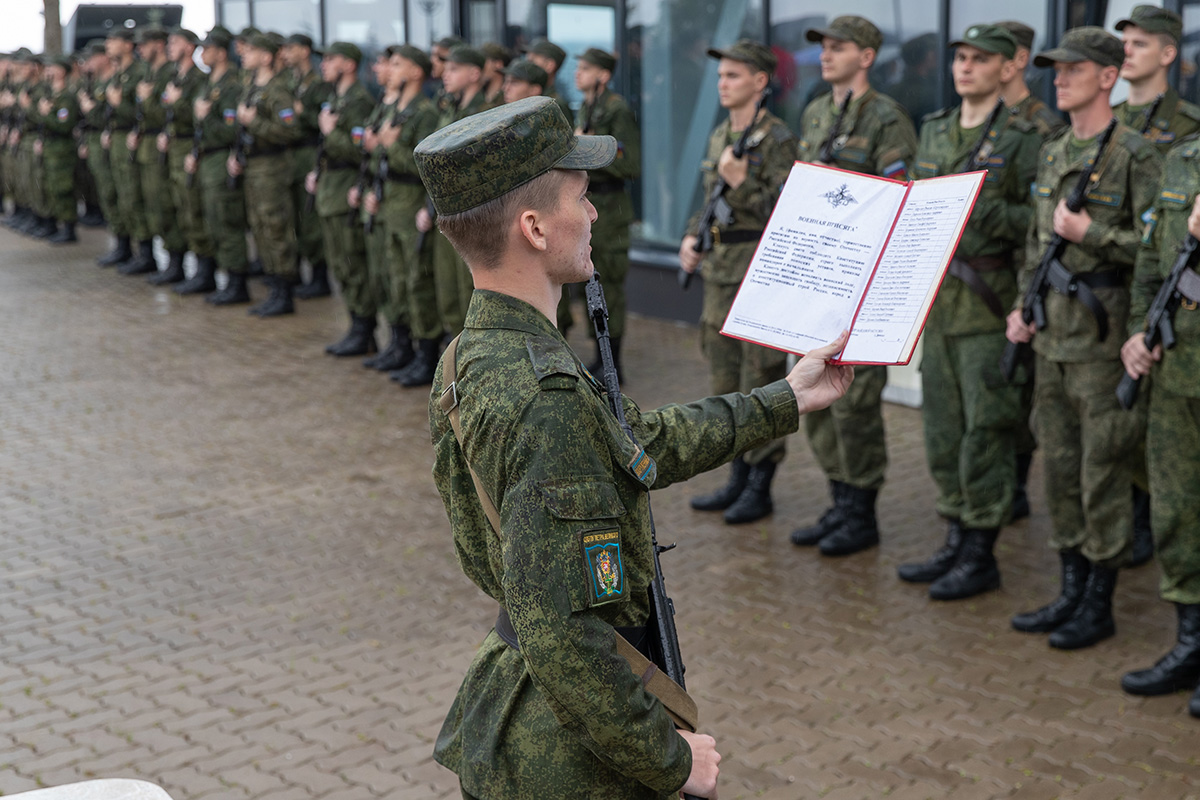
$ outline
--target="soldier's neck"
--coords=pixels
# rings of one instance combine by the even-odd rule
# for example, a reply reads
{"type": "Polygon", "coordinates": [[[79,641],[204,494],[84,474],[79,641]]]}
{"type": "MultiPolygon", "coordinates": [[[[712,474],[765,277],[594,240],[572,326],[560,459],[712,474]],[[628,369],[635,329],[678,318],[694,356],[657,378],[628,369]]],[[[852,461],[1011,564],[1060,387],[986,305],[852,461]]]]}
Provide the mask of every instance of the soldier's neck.
{"type": "Polygon", "coordinates": [[[356,73],[348,73],[341,76],[337,84],[336,89],[338,96],[344,96],[347,91],[356,83],[357,79],[356,73]]]}
{"type": "Polygon", "coordinates": [[[1149,105],[1161,94],[1165,94],[1168,89],[1168,84],[1165,70],[1161,70],[1148,78],[1135,84],[1131,82],[1128,100],[1129,105],[1142,106],[1149,105]]]}
{"type": "Polygon", "coordinates": [[[755,111],[757,104],[757,98],[753,101],[737,108],[730,108],[729,113],[730,127],[733,132],[740,132],[756,122],[755,118],[755,111]]]}
{"type": "Polygon", "coordinates": [[[254,82],[258,86],[264,86],[274,77],[275,73],[274,69],[272,65],[266,65],[256,70],[254,82]]]}
{"type": "Polygon", "coordinates": [[[999,91],[988,95],[969,98],[964,96],[960,111],[960,125],[965,129],[973,128],[984,123],[991,113],[999,96],[999,91]]]}
{"type": "Polygon", "coordinates": [[[1085,107],[1069,112],[1073,134],[1078,140],[1085,140],[1093,138],[1105,129],[1114,116],[1110,106],[1108,93],[1101,93],[1090,103],[1085,107]]]}
{"type": "Polygon", "coordinates": [[[405,108],[421,94],[422,88],[421,81],[407,81],[401,88],[398,106],[403,109],[405,108]]]}
{"type": "Polygon", "coordinates": [[[212,67],[209,76],[210,82],[215,83],[228,72],[229,66],[228,61],[220,61],[212,67]]]}
{"type": "Polygon", "coordinates": [[[190,55],[183,58],[176,62],[178,75],[182,77],[188,74],[195,66],[194,62],[190,55]]]}
{"type": "Polygon", "coordinates": [[[864,70],[857,73],[848,81],[831,84],[832,88],[832,93],[834,98],[844,98],[847,90],[852,90],[851,102],[859,98],[870,90],[870,85],[867,71],[864,70]]]}
{"type": "Polygon", "coordinates": [[[123,71],[129,68],[134,62],[134,58],[131,53],[122,57],[118,61],[117,67],[115,71],[123,71]]]}
{"type": "Polygon", "coordinates": [[[487,82],[485,94],[489,96],[493,95],[502,88],[504,75],[499,73],[487,82]]]}
{"type": "Polygon", "coordinates": [[[1001,94],[1004,98],[1006,106],[1010,108],[1014,107],[1024,101],[1031,94],[1024,80],[1023,75],[1001,86],[1001,94]]]}
{"type": "Polygon", "coordinates": [[[468,107],[467,106],[479,92],[480,88],[478,84],[472,84],[463,90],[457,107],[461,109],[468,107]]]}

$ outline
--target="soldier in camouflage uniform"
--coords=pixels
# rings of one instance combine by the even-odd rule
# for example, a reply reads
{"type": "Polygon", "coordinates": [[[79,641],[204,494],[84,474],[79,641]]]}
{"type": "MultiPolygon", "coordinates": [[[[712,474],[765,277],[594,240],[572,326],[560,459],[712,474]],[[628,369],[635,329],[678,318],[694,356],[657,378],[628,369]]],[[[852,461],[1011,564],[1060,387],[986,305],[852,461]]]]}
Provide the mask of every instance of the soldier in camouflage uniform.
{"type": "Polygon", "coordinates": [[[1114,113],[1123,124],[1144,133],[1164,157],[1175,143],[1200,130],[1200,107],[1181,99],[1178,93],[1168,82],[1169,66],[1176,60],[1183,33],[1182,19],[1173,11],[1150,5],[1140,5],[1133,8],[1129,18],[1118,21],[1115,27],[1120,32],[1124,44],[1125,58],[1120,74],[1129,84],[1129,98],[1114,106],[1114,113]],[[1146,118],[1153,109],[1153,117],[1146,118]]]}
{"type": "MultiPolygon", "coordinates": [[[[853,92],[838,135],[832,140],[831,165],[860,173],[906,180],[918,145],[910,116],[896,101],[872,88],[867,78],[883,39],[876,25],[859,16],[844,16],[833,19],[827,28],[807,30],[807,39],[822,44],[821,76],[832,84],[832,92],[814,99],[802,113],[799,160],[818,162],[849,91],[853,92]]],[[[887,380],[887,368],[883,366],[859,367],[855,383],[847,395],[825,411],[805,418],[808,440],[829,482],[833,503],[814,525],[792,531],[791,542],[801,546],[819,545],[822,555],[839,556],[851,554],[879,544],[875,507],[887,464],[881,395],[887,380]]]]}
{"type": "Polygon", "coordinates": [[[109,231],[116,239],[113,249],[97,258],[97,262],[104,266],[104,262],[117,263],[127,260],[132,255],[128,230],[119,212],[116,188],[109,160],[109,150],[104,147],[102,141],[110,114],[106,98],[107,85],[114,73],[114,65],[107,55],[103,44],[97,43],[89,46],[89,55],[85,70],[86,80],[76,96],[86,123],[78,155],[85,160],[95,182],[101,211],[109,231]]]}
{"type": "Polygon", "coordinates": [[[993,25],[975,25],[954,43],[953,76],[962,105],[926,116],[912,173],[919,179],[985,168],[988,174],[928,318],[922,338],[922,409],[927,459],[938,491],[937,512],[949,522],[946,542],[927,562],[901,565],[898,576],[910,582],[931,582],[929,593],[934,600],[957,600],[1000,587],[1000,575],[993,552],[999,529],[1010,517],[1016,478],[1016,437],[1021,418],[1022,387],[1004,380],[998,365],[1006,345],[1005,319],[1016,298],[1016,275],[1010,254],[1024,239],[1032,211],[1028,188],[1035,177],[1041,141],[1033,124],[1002,110],[994,124],[985,126],[998,101],[1002,79],[1015,70],[1016,41],[1007,30],[993,25]],[[966,160],[980,142],[982,146],[971,163],[966,160]]]}
{"type": "MultiPolygon", "coordinates": [[[[713,222],[713,248],[707,253],[696,252],[701,211],[693,215],[679,250],[680,266],[689,273],[701,267],[705,278],[700,343],[710,365],[710,385],[713,393],[746,392],[780,378],[786,371],[786,353],[724,336],[719,333],[788,174],[797,157],[796,139],[784,123],[764,108],[755,118],[755,110],[778,62],[768,47],[744,38],[725,50],[708,50],[708,56],[718,59],[718,94],[729,115],[710,135],[705,161],[701,164],[704,195],[709,197],[719,177],[726,181],[725,199],[732,210],[727,221],[713,222]],[[732,146],[749,127],[745,157],[734,159],[732,146]]],[[[785,439],[779,438],[760,443],[754,450],[736,454],[726,486],[713,493],[691,499],[692,508],[703,511],[723,511],[726,524],[739,524],[760,519],[773,511],[770,489],[777,466],[785,456],[785,439]]]]}
{"type": "Polygon", "coordinates": [[[47,228],[54,227],[43,237],[52,243],[76,242],[75,228],[77,213],[74,181],[77,156],[74,133],[80,114],[74,90],[67,80],[74,62],[68,57],[59,56],[52,59],[46,69],[48,80],[47,91],[38,101],[36,112],[40,134],[34,150],[36,156],[43,166],[42,178],[45,189],[45,205],[43,216],[49,220],[47,228]]]}
{"type": "Polygon", "coordinates": [[[439,223],[469,262],[478,282],[455,354],[442,359],[429,408],[435,482],[446,508],[463,571],[501,608],[496,627],[482,642],[437,739],[433,757],[458,775],[464,798],[593,797],[664,800],[685,793],[716,798],[719,757],[712,737],[681,731],[617,649],[614,627],[645,627],[649,614],[647,588],[653,574],[648,489],[684,479],[797,429],[799,414],[828,402],[843,390],[853,372],[824,362],[835,351],[827,346],[811,353],[789,376],[746,395],[734,394],[645,413],[625,399],[626,418],[646,452],[621,431],[597,380],[585,370],[553,322],[563,281],[578,281],[593,272],[586,250],[595,213],[585,193],[587,169],[600,169],[615,156],[616,144],[610,137],[574,137],[566,119],[548,98],[530,98],[492,110],[433,134],[416,149],[417,163],[439,213],[439,223]],[[453,381],[457,405],[441,404],[442,386],[453,381]],[[505,197],[507,214],[486,213],[505,197]],[[492,499],[494,515],[484,510],[483,497],[492,499]]]}
{"type": "Polygon", "coordinates": [[[534,40],[525,50],[525,57],[531,62],[545,70],[548,77],[546,87],[542,95],[554,99],[568,119],[573,119],[573,113],[566,98],[557,91],[557,75],[566,58],[566,51],[557,45],[543,38],[534,40]]]}
{"type": "MultiPolygon", "coordinates": [[[[598,215],[598,222],[593,228],[592,260],[604,290],[609,310],[609,329],[614,360],[622,380],[621,343],[625,328],[627,305],[625,283],[629,268],[630,227],[633,222],[633,201],[628,181],[636,180],[641,174],[640,130],[632,110],[622,96],[608,88],[616,68],[616,59],[612,54],[597,48],[591,48],[577,58],[575,85],[584,93],[584,99],[575,118],[577,133],[592,135],[609,135],[617,140],[618,154],[609,166],[589,173],[589,193],[598,215]]],[[[599,350],[591,366],[599,366],[599,350]]],[[[558,321],[562,329],[562,313],[558,321]]]]}
{"type": "Polygon", "coordinates": [[[1123,370],[1119,354],[1129,314],[1129,279],[1135,260],[1151,250],[1138,247],[1143,235],[1143,217],[1154,205],[1161,176],[1161,157],[1139,132],[1119,124],[1093,176],[1086,204],[1078,213],[1069,211],[1065,202],[1086,162],[1096,157],[1095,137],[1114,119],[1108,101],[1124,56],[1120,41],[1097,27],[1069,30],[1058,47],[1035,57],[1036,66],[1054,66],[1059,109],[1070,113],[1072,129],[1043,147],[1033,192],[1035,209],[1029,232],[1022,293],[1055,232],[1067,243],[1060,262],[1071,274],[1068,293],[1048,292],[1045,298],[1046,326],[1042,331],[1023,321],[1021,307],[1009,313],[1006,336],[1013,342],[1031,342],[1036,356],[1035,405],[1038,439],[1044,454],[1047,500],[1053,527],[1051,545],[1059,551],[1063,578],[1060,596],[1043,608],[1013,617],[1013,627],[1026,632],[1051,632],[1049,645],[1062,649],[1084,648],[1113,635],[1112,596],[1119,568],[1128,565],[1132,549],[1132,509],[1128,498],[1144,429],[1144,402],[1131,413],[1122,410],[1114,394],[1123,370]],[[1100,338],[1101,305],[1113,334],[1100,338]]]}
{"type": "Polygon", "coordinates": [[[1151,353],[1144,341],[1147,312],[1174,265],[1184,237],[1200,235],[1200,137],[1193,136],[1181,143],[1167,155],[1155,226],[1149,226],[1143,243],[1157,248],[1158,258],[1139,258],[1131,291],[1128,339],[1121,350],[1126,373],[1142,378],[1143,392],[1149,391],[1147,438],[1148,472],[1155,543],[1161,569],[1160,596],[1175,605],[1177,614],[1176,646],[1151,667],[1126,674],[1121,681],[1125,691],[1138,695],[1165,695],[1183,689],[1196,689],[1187,707],[1191,716],[1200,717],[1200,588],[1200,501],[1195,490],[1200,483],[1200,386],[1195,377],[1200,366],[1200,283],[1192,263],[1181,282],[1182,295],[1172,300],[1175,347],[1165,351],[1160,342],[1151,353]]]}
{"type": "Polygon", "coordinates": [[[505,76],[505,70],[513,60],[513,53],[507,47],[495,42],[487,42],[480,49],[485,58],[485,63],[483,77],[483,91],[486,108],[493,108],[504,103],[503,85],[505,76]]]}
{"type": "Polygon", "coordinates": [[[25,70],[17,95],[17,117],[9,142],[9,149],[12,154],[16,191],[19,203],[28,209],[26,220],[16,228],[20,232],[31,235],[48,234],[48,221],[44,215],[43,183],[39,174],[40,167],[34,154],[34,147],[38,138],[37,105],[45,91],[42,75],[44,59],[39,55],[30,55],[24,59],[25,70]]]}
{"type": "Polygon", "coordinates": [[[526,59],[518,59],[508,66],[505,71],[505,79],[503,89],[505,102],[512,102],[530,97],[540,96],[544,93],[548,80],[548,76],[544,70],[526,59]]]}
{"type": "Polygon", "coordinates": [[[106,98],[111,111],[101,142],[109,155],[109,162],[117,192],[119,214],[123,225],[138,246],[132,258],[119,265],[126,269],[135,268],[141,270],[155,265],[152,236],[144,208],[140,167],[137,158],[136,137],[132,134],[138,123],[137,86],[146,76],[145,64],[134,59],[133,31],[115,27],[106,40],[106,48],[109,56],[115,63],[114,74],[106,88],[106,98]]]}
{"type": "Polygon", "coordinates": [[[293,183],[292,192],[298,255],[308,261],[311,269],[311,280],[293,291],[296,299],[308,299],[329,296],[331,292],[319,218],[305,188],[305,178],[315,167],[320,134],[318,116],[322,107],[330,99],[332,88],[312,65],[312,55],[321,53],[314,48],[312,39],[304,34],[292,34],[286,41],[280,52],[290,71],[290,87],[294,98],[295,124],[302,137],[292,150],[293,170],[293,183]]]}
{"type": "Polygon", "coordinates": [[[321,63],[322,76],[334,89],[327,108],[323,108],[318,117],[319,128],[324,138],[324,152],[318,182],[316,170],[306,178],[306,188],[316,195],[316,210],[320,218],[326,257],[334,276],[341,286],[341,293],[351,319],[350,329],[341,340],[324,348],[327,353],[341,357],[360,355],[376,352],[375,332],[377,307],[370,288],[362,226],[354,223],[358,213],[348,205],[348,192],[355,181],[360,167],[365,123],[375,104],[371,96],[356,76],[363,55],[358,46],[347,42],[335,42],[327,48],[321,63]]]}

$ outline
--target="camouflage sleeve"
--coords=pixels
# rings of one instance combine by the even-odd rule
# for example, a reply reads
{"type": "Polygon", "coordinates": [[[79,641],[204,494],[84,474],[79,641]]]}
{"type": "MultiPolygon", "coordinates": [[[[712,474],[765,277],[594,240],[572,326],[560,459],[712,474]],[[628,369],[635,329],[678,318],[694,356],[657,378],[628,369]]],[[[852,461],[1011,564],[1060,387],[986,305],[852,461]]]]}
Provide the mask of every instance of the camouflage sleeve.
{"type": "Polygon", "coordinates": [[[799,412],[794,393],[784,379],[746,394],[731,394],[711,397],[685,405],[672,404],[647,412],[640,412],[634,402],[625,397],[627,417],[640,444],[656,462],[658,473],[654,488],[659,489],[722,465],[738,454],[796,431],[799,425],[799,412]]]}
{"type": "Polygon", "coordinates": [[[414,175],[418,174],[413,154],[415,147],[427,136],[436,130],[438,121],[436,111],[431,105],[419,111],[405,123],[405,128],[396,141],[387,151],[390,169],[398,173],[414,175]]]}
{"type": "Polygon", "coordinates": [[[910,117],[905,113],[898,113],[882,129],[875,149],[876,159],[874,166],[876,175],[885,176],[897,175],[897,165],[903,165],[906,172],[911,170],[918,147],[917,135],[910,117]]]}
{"type": "Polygon", "coordinates": [[[1019,133],[1014,148],[1008,152],[1004,178],[1006,185],[1002,191],[995,194],[981,193],[973,211],[971,219],[972,225],[988,231],[992,237],[1020,244],[1028,229],[1033,212],[1030,197],[1029,187],[1036,177],[1040,139],[1032,130],[1026,133],[1019,133]]]}
{"type": "Polygon", "coordinates": [[[618,148],[617,156],[608,167],[590,172],[592,176],[604,179],[629,180],[639,178],[641,171],[640,146],[640,131],[631,109],[624,101],[612,103],[610,120],[607,126],[609,134],[617,140],[618,148]]]}
{"type": "Polygon", "coordinates": [[[1141,241],[1135,262],[1133,279],[1130,289],[1130,309],[1127,334],[1131,336],[1145,330],[1145,319],[1151,305],[1163,281],[1160,264],[1173,264],[1180,242],[1168,243],[1156,231],[1141,241]]]}
{"type": "Polygon", "coordinates": [[[53,106],[50,112],[44,119],[46,130],[58,136],[70,135],[78,121],[80,113],[77,100],[74,95],[68,92],[53,98],[53,106]]]}
{"type": "Polygon", "coordinates": [[[210,149],[233,146],[237,130],[232,121],[244,90],[241,86],[230,83],[222,92],[219,100],[212,102],[209,112],[203,122],[203,142],[205,147],[210,149]]]}
{"type": "Polygon", "coordinates": [[[257,115],[246,128],[258,140],[271,145],[285,146],[301,140],[302,132],[296,120],[291,96],[281,84],[273,82],[265,90],[257,108],[257,115]]]}
{"type": "Polygon", "coordinates": [[[1085,234],[1081,244],[1102,250],[1109,263],[1133,265],[1137,258],[1143,235],[1143,218],[1154,205],[1161,185],[1162,171],[1162,158],[1152,146],[1144,145],[1131,154],[1127,187],[1129,193],[1132,218],[1119,225],[1104,226],[1093,219],[1085,234]]]}
{"type": "Polygon", "coordinates": [[[765,227],[791,169],[797,158],[797,140],[781,123],[769,130],[758,146],[747,151],[746,157],[750,160],[750,167],[746,178],[738,187],[727,189],[726,198],[735,211],[735,224],[740,227],[765,227]]]}
{"type": "MultiPolygon", "coordinates": [[[[620,528],[616,518],[625,512],[617,493],[608,444],[597,426],[576,424],[596,414],[576,391],[539,391],[512,428],[512,442],[504,448],[504,473],[516,477],[504,487],[501,511],[504,601],[521,643],[521,654],[533,682],[561,724],[603,763],[665,795],[679,791],[691,770],[691,752],[658,700],[648,693],[615,648],[614,629],[590,608],[580,575],[580,530],[620,528]]],[[[647,533],[621,528],[624,547],[638,547],[627,538],[647,533]]],[[[535,759],[538,743],[528,743],[535,759]]]]}
{"type": "Polygon", "coordinates": [[[166,110],[162,95],[171,79],[174,70],[163,69],[156,74],[151,74],[146,78],[153,83],[153,89],[149,98],[143,102],[144,125],[149,129],[161,129],[166,123],[166,110]]]}
{"type": "Polygon", "coordinates": [[[344,105],[339,114],[337,125],[325,138],[325,152],[331,158],[345,162],[356,163],[361,159],[360,145],[366,121],[370,115],[374,105],[364,90],[361,96],[352,99],[344,105]]]}
{"type": "Polygon", "coordinates": [[[310,131],[319,130],[318,118],[323,105],[328,102],[331,91],[330,87],[322,81],[316,81],[301,97],[301,110],[299,114],[299,121],[305,129],[310,131]]]}

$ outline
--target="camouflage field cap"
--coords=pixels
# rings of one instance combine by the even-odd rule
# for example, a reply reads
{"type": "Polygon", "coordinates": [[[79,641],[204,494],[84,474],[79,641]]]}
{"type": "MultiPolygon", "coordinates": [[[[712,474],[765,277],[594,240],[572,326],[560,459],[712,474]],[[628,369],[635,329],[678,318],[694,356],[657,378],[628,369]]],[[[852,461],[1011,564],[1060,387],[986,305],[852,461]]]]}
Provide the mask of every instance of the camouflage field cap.
{"type": "Polygon", "coordinates": [[[74,66],[74,61],[72,57],[68,55],[55,55],[46,57],[46,66],[55,66],[63,68],[69,74],[74,66]]]}
{"type": "Polygon", "coordinates": [[[105,55],[106,51],[103,42],[93,40],[93,41],[87,43],[80,54],[84,57],[88,58],[101,55],[105,55]]]}
{"type": "Polygon", "coordinates": [[[296,45],[305,47],[315,53],[319,53],[311,37],[306,34],[300,33],[295,33],[288,36],[284,41],[285,45],[296,45]]]}
{"type": "Polygon", "coordinates": [[[725,58],[747,64],[753,69],[770,74],[774,73],[778,60],[774,53],[766,45],[747,38],[740,39],[730,47],[723,49],[711,48],[707,50],[707,55],[712,58],[719,59],[725,58]]]}
{"type": "Polygon", "coordinates": [[[820,42],[826,37],[842,41],[852,42],[862,48],[870,48],[877,51],[882,44],[883,36],[877,27],[867,19],[856,15],[843,15],[832,20],[827,27],[819,29],[810,29],[805,32],[806,39],[811,42],[820,42]]]}
{"type": "Polygon", "coordinates": [[[406,59],[419,66],[427,76],[431,73],[432,69],[431,61],[429,57],[424,51],[417,47],[410,44],[404,44],[396,47],[394,54],[406,59]]]}
{"type": "Polygon", "coordinates": [[[223,26],[218,25],[210,30],[201,44],[206,47],[214,47],[228,50],[234,39],[233,33],[223,26]]]}
{"type": "Polygon", "coordinates": [[[448,51],[458,46],[468,44],[465,40],[460,37],[452,35],[449,35],[439,40],[435,45],[438,48],[448,51]]]}
{"type": "Polygon", "coordinates": [[[136,38],[134,30],[127,28],[121,27],[111,29],[107,35],[107,39],[115,39],[128,42],[134,42],[136,38]]]}
{"type": "Polygon", "coordinates": [[[1009,60],[1015,56],[1018,44],[1015,38],[1009,31],[998,25],[986,24],[988,25],[975,25],[968,28],[962,37],[949,43],[950,48],[967,45],[988,53],[994,54],[999,53],[1009,60]]]}
{"type": "Polygon", "coordinates": [[[149,26],[137,29],[136,42],[140,44],[152,41],[166,41],[168,37],[168,32],[163,28],[156,26],[149,26]]]}
{"type": "Polygon", "coordinates": [[[447,62],[458,64],[474,66],[483,69],[486,60],[483,54],[478,50],[472,47],[465,45],[459,45],[450,50],[446,58],[447,62]]]}
{"type": "Polygon", "coordinates": [[[578,60],[592,65],[604,70],[611,72],[616,69],[617,59],[613,54],[598,48],[593,47],[588,49],[583,53],[577,56],[578,60]]]}
{"type": "Polygon", "coordinates": [[[438,214],[445,215],[461,213],[496,199],[553,169],[586,170],[603,168],[611,163],[617,152],[616,140],[610,136],[577,136],[556,102],[548,97],[530,97],[470,116],[428,135],[414,151],[417,168],[438,214]]]}
{"type": "Polygon", "coordinates": [[[363,55],[361,49],[356,45],[349,42],[339,41],[331,44],[326,48],[325,55],[335,55],[344,57],[353,61],[357,64],[361,63],[363,55]]]}
{"type": "Polygon", "coordinates": [[[1124,47],[1121,41],[1101,28],[1093,26],[1083,26],[1066,32],[1057,47],[1038,53],[1033,60],[1036,67],[1051,67],[1055,62],[1068,63],[1077,63],[1085,61],[1091,61],[1103,67],[1114,66],[1119,68],[1124,61],[1124,47]]]}
{"type": "Polygon", "coordinates": [[[507,47],[495,42],[486,42],[479,49],[487,60],[492,60],[501,61],[506,67],[513,59],[513,54],[507,47]]]}
{"type": "Polygon", "coordinates": [[[269,53],[273,55],[279,50],[279,43],[273,38],[267,34],[263,33],[258,33],[245,40],[246,45],[269,53]]]}
{"type": "Polygon", "coordinates": [[[1031,27],[1018,21],[1011,20],[996,22],[995,25],[1008,31],[1015,39],[1019,47],[1028,50],[1032,50],[1036,31],[1031,27]]]}
{"type": "Polygon", "coordinates": [[[1178,46],[1182,38],[1183,30],[1183,23],[1178,14],[1165,8],[1149,5],[1139,5],[1134,7],[1128,18],[1120,20],[1116,23],[1115,28],[1120,31],[1129,26],[1135,26],[1149,33],[1162,33],[1171,36],[1178,46]]]}
{"type": "Polygon", "coordinates": [[[521,80],[539,86],[544,90],[548,84],[549,77],[545,70],[528,60],[523,58],[513,62],[503,70],[504,74],[511,77],[515,80],[521,80]]]}
{"type": "Polygon", "coordinates": [[[255,27],[247,24],[235,37],[235,39],[242,40],[244,41],[257,34],[261,34],[261,31],[255,27]]]}
{"type": "Polygon", "coordinates": [[[195,45],[199,44],[199,38],[196,33],[188,29],[180,27],[176,27],[169,30],[169,35],[182,38],[190,44],[195,45]]]}
{"type": "Polygon", "coordinates": [[[523,50],[528,53],[533,53],[554,60],[557,68],[561,67],[566,58],[566,52],[562,48],[555,44],[544,38],[540,38],[535,40],[523,50]]]}

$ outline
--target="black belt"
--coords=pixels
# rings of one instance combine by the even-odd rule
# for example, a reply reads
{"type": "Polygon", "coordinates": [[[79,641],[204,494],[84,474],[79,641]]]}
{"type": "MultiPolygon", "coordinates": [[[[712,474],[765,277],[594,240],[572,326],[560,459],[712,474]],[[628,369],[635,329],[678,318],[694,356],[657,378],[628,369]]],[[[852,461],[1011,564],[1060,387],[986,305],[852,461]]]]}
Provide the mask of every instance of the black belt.
{"type": "Polygon", "coordinates": [[[1048,282],[1055,291],[1065,296],[1077,299],[1092,312],[1097,324],[1100,342],[1106,341],[1108,333],[1108,316],[1106,308],[1092,290],[1106,288],[1122,288],[1126,285],[1124,277],[1116,271],[1081,273],[1072,273],[1056,260],[1051,266],[1048,275],[1048,282]]]}
{"type": "Polygon", "coordinates": [[[267,147],[262,147],[256,146],[246,154],[246,158],[251,158],[278,155],[287,152],[289,148],[283,146],[267,147]]]}
{"type": "Polygon", "coordinates": [[[152,136],[156,136],[164,131],[159,127],[158,129],[143,129],[140,133],[140,135],[152,136]]]}
{"type": "Polygon", "coordinates": [[[1004,319],[1006,315],[1004,308],[998,296],[981,276],[981,272],[996,271],[1002,267],[1003,259],[985,257],[972,260],[953,258],[950,263],[949,274],[963,282],[971,291],[979,297],[993,314],[1000,319],[1004,319]]]}
{"type": "Polygon", "coordinates": [[[112,134],[127,134],[134,129],[131,127],[126,127],[122,128],[114,127],[110,130],[112,134]]]}
{"type": "Polygon", "coordinates": [[[715,226],[712,229],[714,245],[719,244],[737,244],[751,242],[757,242],[763,234],[763,230],[723,230],[715,226]]]}
{"type": "MultiPolygon", "coordinates": [[[[521,650],[518,638],[506,609],[501,605],[494,628],[499,637],[508,645],[517,651],[521,650]]],[[[638,627],[615,627],[616,631],[627,640],[640,652],[649,659],[653,660],[649,652],[649,643],[647,634],[648,628],[644,626],[638,627]]]]}
{"type": "Polygon", "coordinates": [[[622,180],[604,180],[602,181],[590,181],[588,188],[588,194],[608,194],[625,192],[625,182],[622,180]]]}
{"type": "Polygon", "coordinates": [[[361,167],[359,164],[338,160],[328,159],[326,162],[326,171],[352,170],[357,170],[361,167]]]}

